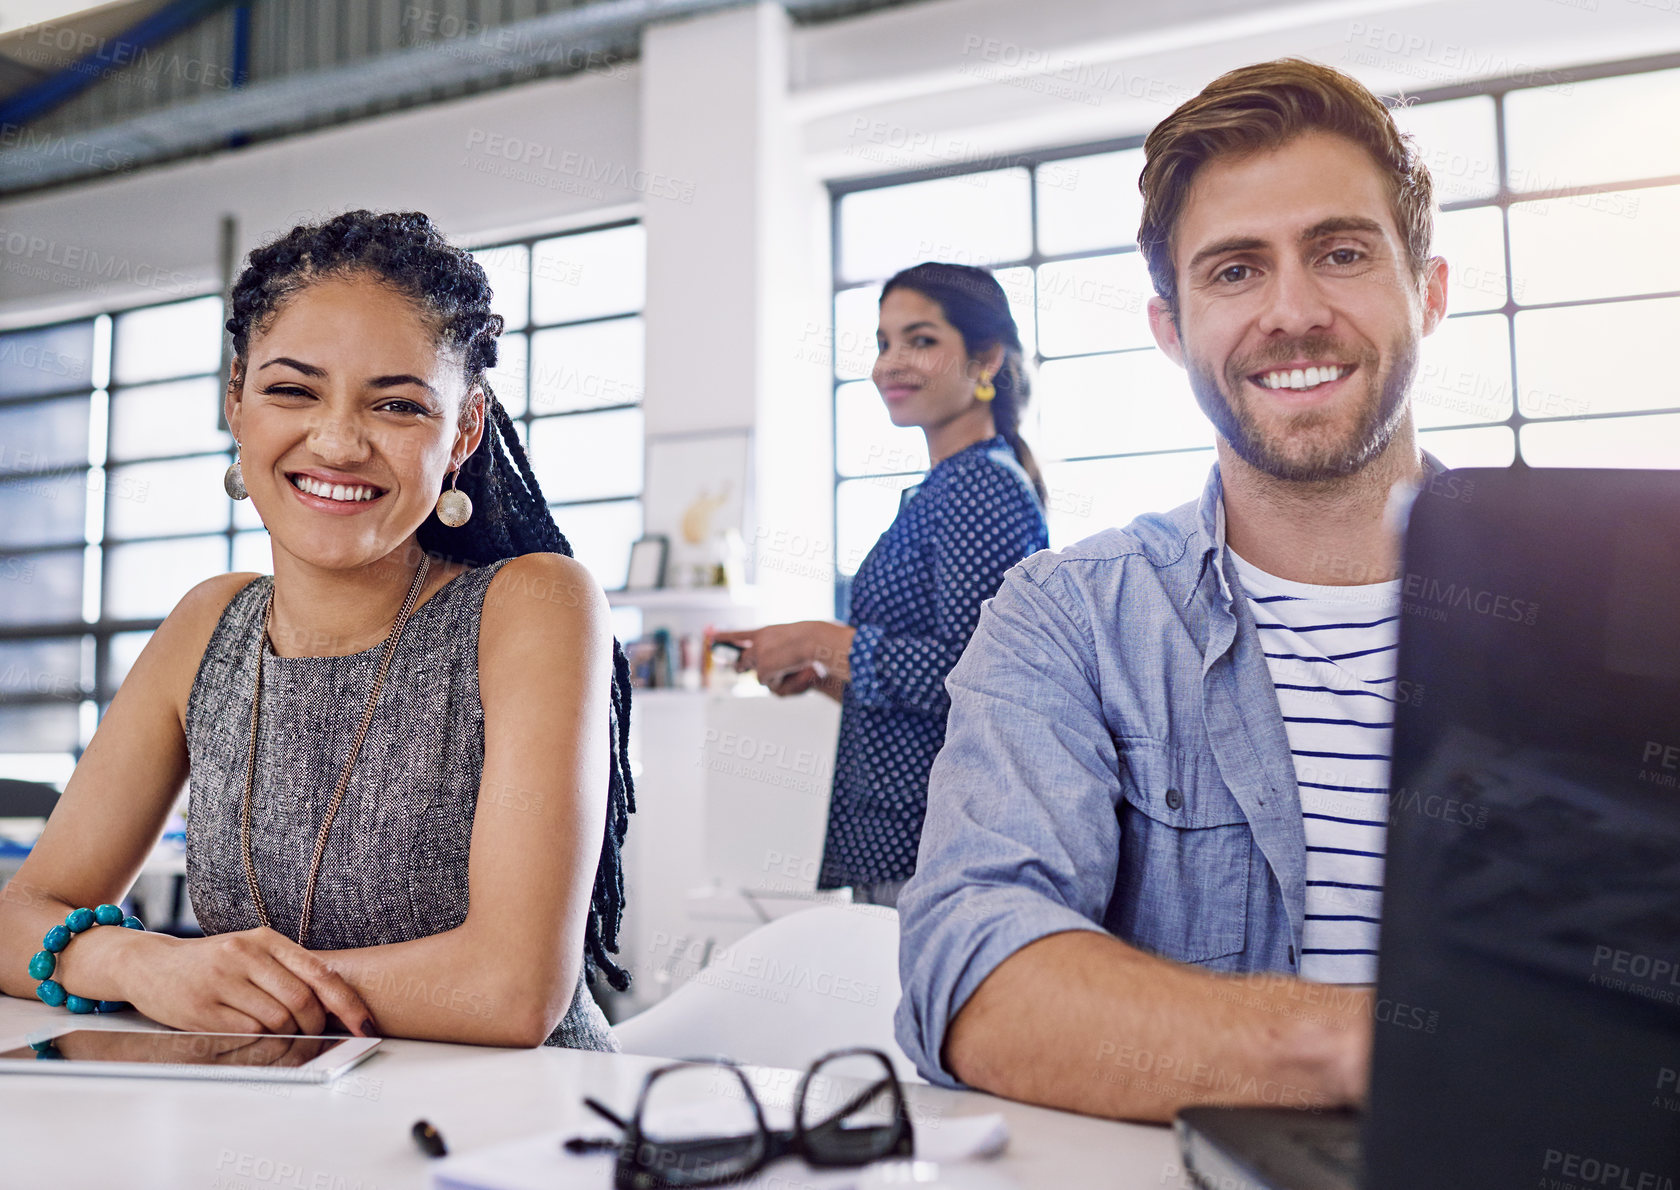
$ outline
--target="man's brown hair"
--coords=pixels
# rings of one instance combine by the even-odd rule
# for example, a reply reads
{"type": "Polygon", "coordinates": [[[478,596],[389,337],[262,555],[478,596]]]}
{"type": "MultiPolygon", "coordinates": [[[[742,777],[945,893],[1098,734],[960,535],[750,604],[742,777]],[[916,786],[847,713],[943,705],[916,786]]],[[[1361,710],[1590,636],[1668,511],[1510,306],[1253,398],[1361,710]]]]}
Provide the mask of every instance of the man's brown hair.
{"type": "Polygon", "coordinates": [[[1404,239],[1412,273],[1420,278],[1430,256],[1433,222],[1433,186],[1410,138],[1400,134],[1385,104],[1359,82],[1332,68],[1297,58],[1286,58],[1239,68],[1222,75],[1152,129],[1145,143],[1146,162],[1139,182],[1144,201],[1138,237],[1157,294],[1176,308],[1178,292],[1170,242],[1197,170],[1210,159],[1230,154],[1241,155],[1279,147],[1306,131],[1321,131],[1342,135],[1365,149],[1385,174],[1396,226],[1404,239]]]}

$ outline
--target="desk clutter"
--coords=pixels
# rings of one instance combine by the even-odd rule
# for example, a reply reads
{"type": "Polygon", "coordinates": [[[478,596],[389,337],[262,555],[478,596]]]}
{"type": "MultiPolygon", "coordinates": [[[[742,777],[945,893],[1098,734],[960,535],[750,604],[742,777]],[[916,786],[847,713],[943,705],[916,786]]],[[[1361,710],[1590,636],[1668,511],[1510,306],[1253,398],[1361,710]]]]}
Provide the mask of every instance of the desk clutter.
{"type": "Polygon", "coordinates": [[[698,664],[695,658],[693,637],[679,637],[662,627],[644,637],[625,643],[625,652],[630,668],[632,686],[636,688],[668,688],[688,685],[684,676],[694,673],[693,685],[698,686],[698,664]]]}
{"type": "Polygon", "coordinates": [[[847,1047],[821,1056],[792,1084],[778,1079],[794,1071],[748,1070],[723,1059],[673,1062],[650,1070],[631,1108],[586,1095],[581,1102],[594,1118],[585,1132],[555,1132],[444,1162],[433,1175],[439,1190],[517,1190],[556,1185],[612,1185],[618,1190],[664,1190],[711,1185],[788,1186],[789,1170],[797,1170],[800,1185],[818,1188],[857,1186],[877,1168],[918,1166],[931,1178],[937,1162],[961,1162],[1000,1155],[1008,1145],[1007,1127],[999,1114],[951,1119],[913,1109],[886,1053],[866,1047],[847,1047]]]}
{"type": "Polygon", "coordinates": [[[731,667],[740,650],[733,645],[714,644],[712,630],[677,634],[666,628],[658,628],[643,637],[626,642],[624,646],[630,669],[632,687],[644,689],[679,689],[698,690],[733,685],[737,678],[731,667]]]}
{"type": "MultiPolygon", "coordinates": [[[[622,1138],[622,1132],[581,1102],[589,1094],[620,1116],[633,1115],[642,1083],[669,1060],[630,1052],[608,1053],[547,1047],[507,1049],[386,1038],[374,1059],[327,1086],[287,1086],[255,1082],[232,1071],[223,1083],[178,1079],[0,1077],[0,1118],[8,1147],[0,1185],[81,1190],[327,1186],[414,1190],[447,1187],[607,1190],[614,1185],[617,1155],[613,1147],[572,1156],[561,1147],[572,1138],[622,1138]],[[96,1103],[102,1128],[99,1143],[66,1143],[62,1122],[96,1103]],[[448,1155],[432,1158],[411,1133],[423,1119],[448,1155]]],[[[912,1154],[859,1168],[818,1170],[793,1157],[778,1159],[740,1186],[782,1190],[893,1190],[1014,1190],[1162,1184],[1162,1172],[1180,1165],[1170,1130],[1034,1108],[973,1092],[906,1084],[902,1087],[916,1139],[912,1154]]],[[[71,1018],[32,999],[0,997],[0,1042],[25,1045],[73,1019],[79,1029],[158,1029],[141,1016],[71,1018]]],[[[788,1127],[800,1071],[760,1065],[743,1068],[765,1108],[767,1127],[788,1127]]]]}

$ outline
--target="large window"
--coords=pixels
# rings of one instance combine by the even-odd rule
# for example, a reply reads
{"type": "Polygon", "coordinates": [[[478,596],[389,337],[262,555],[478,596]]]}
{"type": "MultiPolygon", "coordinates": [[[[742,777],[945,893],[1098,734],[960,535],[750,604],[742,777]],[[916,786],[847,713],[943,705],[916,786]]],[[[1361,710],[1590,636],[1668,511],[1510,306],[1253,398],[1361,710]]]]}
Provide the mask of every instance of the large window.
{"type": "MultiPolygon", "coordinates": [[[[1661,364],[1669,328],[1680,323],[1680,146],[1671,125],[1680,100],[1680,69],[1596,68],[1546,86],[1484,85],[1434,92],[1395,110],[1433,171],[1439,204],[1435,250],[1450,263],[1449,318],[1423,345],[1413,403],[1424,446],[1450,465],[1673,466],[1680,465],[1680,398],[1661,364]]],[[[1001,168],[895,176],[834,186],[837,573],[849,576],[895,513],[900,492],[928,466],[921,434],[892,427],[868,376],[874,357],[875,306],[881,282],[895,270],[928,258],[992,267],[1008,294],[1036,373],[1033,400],[1022,428],[1045,470],[1053,546],[1196,497],[1212,459],[1212,431],[1192,400],[1183,375],[1153,346],[1144,311],[1152,289],[1135,242],[1142,135],[1107,144],[1018,156],[1001,168]]]]}
{"type": "Polygon", "coordinates": [[[645,229],[634,222],[547,238],[480,249],[474,254],[490,275],[498,312],[506,319],[498,367],[489,382],[527,443],[534,472],[559,526],[573,544],[575,554],[607,589],[624,585],[630,547],[642,530],[644,341],[645,229]]]}
{"type": "Polygon", "coordinates": [[[230,437],[219,425],[222,302],[211,296],[0,335],[0,601],[0,752],[9,753],[4,774],[61,781],[94,728],[99,704],[109,699],[152,629],[188,587],[250,552],[249,516],[220,496],[220,476],[230,460],[230,437]]]}
{"type": "MultiPolygon", "coordinates": [[[[222,493],[221,477],[232,458],[232,440],[220,421],[223,302],[218,294],[0,334],[0,775],[63,783],[100,715],[157,624],[192,585],[221,572],[272,570],[268,537],[250,502],[231,503],[222,493]]],[[[630,544],[641,530],[644,230],[629,223],[479,250],[508,328],[491,385],[515,422],[558,523],[604,586],[622,585],[630,544]]]]}

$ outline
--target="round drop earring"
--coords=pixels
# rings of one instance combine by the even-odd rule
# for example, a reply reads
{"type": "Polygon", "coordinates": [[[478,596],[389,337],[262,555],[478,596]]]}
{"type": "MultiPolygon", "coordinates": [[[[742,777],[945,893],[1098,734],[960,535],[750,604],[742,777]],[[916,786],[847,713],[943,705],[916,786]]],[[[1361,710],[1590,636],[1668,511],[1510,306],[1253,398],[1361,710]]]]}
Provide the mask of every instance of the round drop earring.
{"type": "Polygon", "coordinates": [[[988,402],[994,399],[996,391],[989,374],[982,373],[976,384],[974,391],[975,399],[982,402],[988,402]]]}
{"type": "Polygon", "coordinates": [[[249,494],[243,478],[240,458],[236,451],[236,459],[227,469],[224,474],[224,489],[229,497],[236,501],[248,499],[249,494]]]}
{"type": "Polygon", "coordinates": [[[452,474],[450,488],[440,494],[436,507],[436,514],[440,522],[449,527],[454,528],[460,527],[469,521],[473,512],[473,505],[469,496],[459,491],[457,487],[459,472],[459,468],[452,474]]]}

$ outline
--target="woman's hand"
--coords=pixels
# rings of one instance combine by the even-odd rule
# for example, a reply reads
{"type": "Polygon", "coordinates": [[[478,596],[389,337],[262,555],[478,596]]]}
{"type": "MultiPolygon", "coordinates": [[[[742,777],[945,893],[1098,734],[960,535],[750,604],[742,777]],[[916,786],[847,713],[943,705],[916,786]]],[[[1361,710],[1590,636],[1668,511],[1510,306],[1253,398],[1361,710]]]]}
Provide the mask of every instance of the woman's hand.
{"type": "Polygon", "coordinates": [[[176,939],[150,934],[155,951],[136,967],[133,992],[128,997],[135,1008],[157,1022],[186,1031],[320,1035],[334,1016],[355,1036],[376,1036],[371,1013],[361,996],[319,957],[271,929],[259,928],[198,939],[176,939]]]}
{"type": "Polygon", "coordinates": [[[828,677],[822,669],[813,664],[775,676],[764,683],[771,693],[779,697],[785,697],[800,694],[810,689],[819,687],[828,677]]]}
{"type": "Polygon", "coordinates": [[[736,672],[756,671],[761,682],[775,695],[799,694],[817,685],[830,693],[850,679],[849,656],[855,628],[830,621],[802,621],[747,630],[717,633],[714,640],[740,645],[741,651],[735,662],[736,672]]]}
{"type": "Polygon", "coordinates": [[[829,697],[837,703],[843,703],[847,680],[833,673],[824,672],[822,668],[814,664],[785,674],[765,684],[771,693],[779,697],[783,697],[800,694],[813,689],[829,697]]]}

